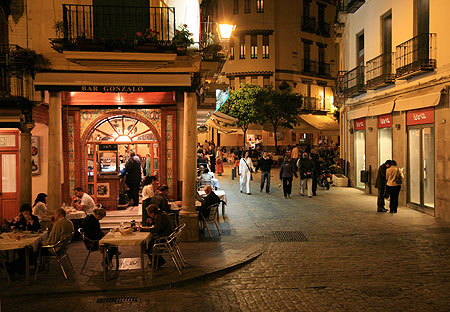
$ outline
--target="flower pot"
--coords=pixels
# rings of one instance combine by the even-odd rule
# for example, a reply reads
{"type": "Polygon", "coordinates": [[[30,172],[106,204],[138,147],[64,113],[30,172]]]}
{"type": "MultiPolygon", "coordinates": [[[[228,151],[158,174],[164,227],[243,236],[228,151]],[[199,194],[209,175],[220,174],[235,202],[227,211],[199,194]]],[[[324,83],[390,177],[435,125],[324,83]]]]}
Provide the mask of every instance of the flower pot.
{"type": "Polygon", "coordinates": [[[177,56],[178,55],[186,55],[187,46],[183,45],[176,45],[177,56]]]}
{"type": "Polygon", "coordinates": [[[139,43],[141,44],[136,44],[134,45],[134,49],[138,51],[148,52],[149,51],[154,51],[158,50],[158,44],[156,43],[139,43]]]}

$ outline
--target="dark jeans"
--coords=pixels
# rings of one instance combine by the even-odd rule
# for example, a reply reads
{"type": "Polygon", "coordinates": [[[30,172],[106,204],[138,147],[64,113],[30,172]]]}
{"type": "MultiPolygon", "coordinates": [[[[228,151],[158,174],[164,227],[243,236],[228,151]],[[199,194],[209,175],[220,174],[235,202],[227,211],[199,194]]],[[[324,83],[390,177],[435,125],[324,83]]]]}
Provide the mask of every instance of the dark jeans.
{"type": "Polygon", "coordinates": [[[384,198],[385,191],[385,187],[383,187],[378,189],[377,209],[377,211],[380,211],[384,209],[385,207],[385,196],[384,198]]]}
{"type": "Polygon", "coordinates": [[[316,175],[314,175],[312,181],[312,192],[313,196],[316,196],[317,187],[318,179],[316,175]]]}
{"type": "Polygon", "coordinates": [[[232,170],[232,180],[234,180],[236,176],[236,172],[237,168],[234,167],[232,170]]]}
{"type": "Polygon", "coordinates": [[[128,183],[128,182],[126,183],[129,188],[129,189],[127,192],[127,194],[130,200],[131,201],[133,202],[133,206],[138,206],[139,204],[139,190],[140,184],[138,183],[128,183]]]}
{"type": "Polygon", "coordinates": [[[293,177],[284,177],[282,178],[283,184],[283,191],[285,198],[288,195],[290,195],[292,191],[292,185],[293,177]]]}
{"type": "Polygon", "coordinates": [[[261,191],[264,187],[264,185],[267,178],[266,189],[267,194],[270,190],[270,171],[262,171],[261,174],[261,183],[260,187],[261,191]]]}
{"type": "Polygon", "coordinates": [[[147,208],[150,204],[151,200],[151,198],[146,198],[148,199],[143,200],[142,205],[142,225],[145,226],[147,225],[147,219],[149,218],[146,207],[147,208]]]}
{"type": "Polygon", "coordinates": [[[401,187],[401,185],[397,185],[399,186],[386,186],[386,190],[387,190],[390,196],[390,206],[389,204],[390,211],[391,213],[395,213],[397,212],[398,204],[398,200],[399,194],[401,187]]]}

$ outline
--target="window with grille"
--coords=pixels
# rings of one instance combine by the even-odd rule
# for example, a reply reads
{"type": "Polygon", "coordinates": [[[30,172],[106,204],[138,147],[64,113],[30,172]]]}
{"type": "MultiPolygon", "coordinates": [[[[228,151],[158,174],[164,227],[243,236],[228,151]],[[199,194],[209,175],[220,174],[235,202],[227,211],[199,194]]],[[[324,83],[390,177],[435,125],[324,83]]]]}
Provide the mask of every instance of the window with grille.
{"type": "Polygon", "coordinates": [[[254,85],[258,85],[258,77],[256,76],[252,76],[251,79],[251,84],[254,85]]]}
{"type": "Polygon", "coordinates": [[[257,13],[263,13],[264,11],[264,0],[256,0],[257,13]]]}
{"type": "Polygon", "coordinates": [[[263,79],[263,86],[266,87],[270,86],[270,76],[264,76],[263,79]]]}
{"type": "Polygon", "coordinates": [[[229,85],[230,89],[235,90],[235,79],[233,78],[229,78],[229,85]]]}
{"type": "Polygon", "coordinates": [[[251,35],[251,59],[257,59],[257,35],[251,35]]]}
{"type": "Polygon", "coordinates": [[[249,0],[244,0],[244,13],[251,13],[251,1],[249,0]]]}
{"type": "Polygon", "coordinates": [[[239,12],[239,0],[234,0],[234,8],[233,12],[234,14],[238,14],[239,12]]]}
{"type": "Polygon", "coordinates": [[[235,54],[234,42],[232,39],[230,42],[230,49],[229,60],[234,60],[235,54]]]}
{"type": "Polygon", "coordinates": [[[268,59],[269,57],[269,35],[263,35],[262,53],[263,60],[264,59],[268,59]]]}
{"type": "Polygon", "coordinates": [[[245,57],[245,36],[241,36],[240,39],[240,59],[245,59],[246,55],[245,57]]]}

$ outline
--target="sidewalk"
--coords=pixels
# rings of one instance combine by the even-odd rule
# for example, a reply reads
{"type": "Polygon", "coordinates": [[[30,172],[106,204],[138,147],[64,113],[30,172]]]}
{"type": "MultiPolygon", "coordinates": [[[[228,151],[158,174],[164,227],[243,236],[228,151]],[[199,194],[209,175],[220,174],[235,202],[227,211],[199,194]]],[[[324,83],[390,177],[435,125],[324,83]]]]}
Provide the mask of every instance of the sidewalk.
{"type": "MultiPolygon", "coordinates": [[[[39,272],[36,282],[32,274],[30,285],[26,288],[24,275],[14,275],[11,285],[7,283],[6,278],[0,278],[1,298],[10,297],[18,297],[28,295],[89,293],[124,290],[128,291],[136,289],[148,290],[164,286],[171,285],[229,271],[239,267],[259,256],[263,251],[264,243],[261,233],[239,202],[239,197],[229,194],[225,220],[220,216],[220,228],[223,235],[219,236],[214,225],[210,226],[213,238],[209,238],[207,230],[199,242],[181,244],[181,249],[187,262],[187,266],[180,277],[170,258],[166,257],[167,263],[159,270],[152,274],[150,267],[146,266],[146,280],[142,281],[140,267],[139,248],[131,247],[120,248],[120,267],[133,267],[128,270],[119,270],[119,277],[115,278],[115,268],[108,274],[108,281],[104,283],[101,262],[101,256],[99,252],[91,253],[85,269],[82,275],[80,274],[83,264],[88,253],[82,241],[78,240],[71,243],[68,253],[74,269],[73,273],[68,273],[69,277],[66,281],[56,261],[51,260],[49,271],[39,272]]],[[[224,186],[229,185],[231,175],[228,169],[226,175],[221,180],[224,186]]],[[[66,271],[70,271],[67,262],[62,260],[66,271]]],[[[227,194],[234,191],[225,187],[227,194]]],[[[145,264],[147,265],[149,259],[145,255],[145,264]]]]}

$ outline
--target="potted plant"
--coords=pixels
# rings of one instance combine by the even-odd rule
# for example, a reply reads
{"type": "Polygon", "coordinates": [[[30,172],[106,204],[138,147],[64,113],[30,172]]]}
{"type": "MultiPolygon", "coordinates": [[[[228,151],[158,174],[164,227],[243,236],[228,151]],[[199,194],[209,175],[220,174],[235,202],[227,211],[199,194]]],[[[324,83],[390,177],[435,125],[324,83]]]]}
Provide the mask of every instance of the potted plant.
{"type": "Polygon", "coordinates": [[[142,32],[136,32],[136,37],[134,40],[134,48],[139,51],[154,51],[158,49],[158,38],[159,32],[155,30],[149,28],[142,32]]]}
{"type": "Polygon", "coordinates": [[[65,37],[66,29],[63,21],[54,19],[54,23],[52,28],[54,29],[56,34],[56,38],[54,39],[50,39],[53,49],[59,51],[63,50],[64,45],[65,41],[65,37]]]}
{"type": "Polygon", "coordinates": [[[178,53],[184,53],[186,52],[186,48],[193,44],[194,44],[194,42],[193,37],[192,39],[193,34],[189,32],[187,24],[183,24],[177,29],[175,34],[173,38],[172,39],[172,43],[176,48],[178,53]]]}
{"type": "Polygon", "coordinates": [[[86,33],[80,33],[82,34],[78,35],[75,41],[77,48],[80,50],[95,51],[104,50],[105,45],[105,41],[104,38],[98,39],[94,39],[93,36],[86,33]]]}

